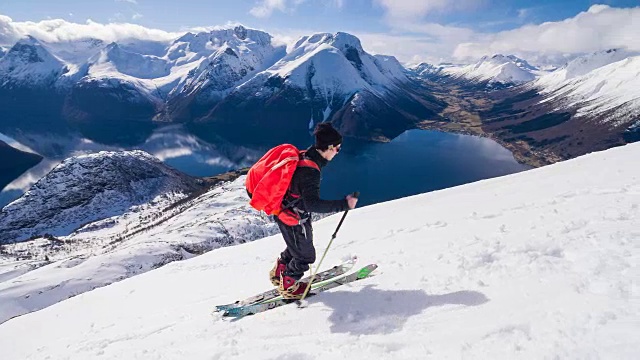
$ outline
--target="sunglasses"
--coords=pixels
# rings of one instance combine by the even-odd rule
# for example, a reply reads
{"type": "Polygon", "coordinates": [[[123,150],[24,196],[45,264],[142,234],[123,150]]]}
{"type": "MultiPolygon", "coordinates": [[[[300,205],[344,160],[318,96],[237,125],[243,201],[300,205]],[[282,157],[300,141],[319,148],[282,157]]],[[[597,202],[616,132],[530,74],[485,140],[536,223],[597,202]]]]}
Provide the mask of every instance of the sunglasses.
{"type": "Polygon", "coordinates": [[[341,147],[341,145],[333,146],[335,145],[329,145],[329,150],[335,149],[337,154],[338,152],[339,154],[341,147]]]}

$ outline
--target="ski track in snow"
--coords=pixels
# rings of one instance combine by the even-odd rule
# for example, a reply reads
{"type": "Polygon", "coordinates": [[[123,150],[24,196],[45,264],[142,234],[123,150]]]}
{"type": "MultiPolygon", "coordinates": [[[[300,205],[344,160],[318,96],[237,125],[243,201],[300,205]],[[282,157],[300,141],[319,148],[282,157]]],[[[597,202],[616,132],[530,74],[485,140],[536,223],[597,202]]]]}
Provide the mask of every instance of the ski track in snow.
{"type": "MultiPolygon", "coordinates": [[[[232,247],[221,248],[189,260],[181,261],[81,295],[0,325],[0,346],[3,359],[361,359],[548,359],[635,359],[640,352],[640,287],[640,169],[637,165],[638,143],[533,170],[357,209],[350,212],[324,263],[328,267],[347,255],[358,254],[360,266],[375,262],[380,266],[371,278],[331,290],[311,299],[303,311],[293,304],[232,322],[210,315],[214,305],[233,301],[269,288],[267,274],[283,245],[280,235],[232,247]]],[[[313,232],[318,253],[324,250],[339,219],[339,214],[318,221],[313,232]]]]}

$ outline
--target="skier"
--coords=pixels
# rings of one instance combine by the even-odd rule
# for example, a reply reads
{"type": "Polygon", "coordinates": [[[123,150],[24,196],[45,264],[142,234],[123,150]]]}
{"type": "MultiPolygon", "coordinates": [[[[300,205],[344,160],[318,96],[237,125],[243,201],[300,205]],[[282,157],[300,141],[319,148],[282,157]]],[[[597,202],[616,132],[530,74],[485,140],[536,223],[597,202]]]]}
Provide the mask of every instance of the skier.
{"type": "Polygon", "coordinates": [[[311,212],[322,213],[340,212],[355,208],[358,199],[352,195],[348,195],[344,200],[320,200],[320,170],[339,153],[342,142],[342,135],[328,123],[319,123],[314,130],[315,143],[304,152],[304,158],[313,161],[318,165],[318,170],[314,167],[298,167],[294,172],[289,189],[283,201],[285,207],[292,210],[300,216],[300,225],[291,226],[284,223],[276,216],[273,216],[283,236],[287,248],[282,252],[270,274],[271,281],[285,299],[300,299],[309,283],[299,281],[303,274],[316,259],[316,253],[313,243],[313,232],[311,218],[311,212]]]}

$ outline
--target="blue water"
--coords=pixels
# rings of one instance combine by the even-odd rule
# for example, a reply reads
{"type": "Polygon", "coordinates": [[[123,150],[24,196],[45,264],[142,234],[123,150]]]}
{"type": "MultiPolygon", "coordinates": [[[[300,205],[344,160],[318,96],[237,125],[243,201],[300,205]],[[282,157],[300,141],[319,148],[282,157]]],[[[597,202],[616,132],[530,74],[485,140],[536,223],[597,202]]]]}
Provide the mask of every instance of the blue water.
{"type": "Polygon", "coordinates": [[[362,206],[427,192],[530,169],[531,167],[517,163],[509,151],[490,139],[432,131],[412,130],[404,133],[389,143],[367,143],[346,139],[340,153],[323,169],[321,185],[321,197],[328,199],[341,198],[354,191],[361,191],[358,205],[362,206]]]}
{"type": "MultiPolygon", "coordinates": [[[[388,143],[373,143],[346,138],[341,151],[322,172],[321,197],[328,199],[339,199],[354,191],[361,191],[359,206],[381,202],[526,170],[531,168],[517,163],[509,151],[490,139],[432,131],[409,130],[388,143]]],[[[191,176],[210,176],[251,165],[268,150],[234,146],[227,144],[208,144],[177,128],[172,127],[157,132],[140,148],[163,159],[165,163],[191,176]]],[[[30,185],[26,184],[22,190],[4,190],[0,195],[0,207],[21,195],[30,185]]],[[[32,178],[36,179],[45,174],[33,174],[32,178]]],[[[102,150],[90,148],[86,151],[93,152],[102,150]]],[[[305,143],[296,145],[306,147],[305,143]]],[[[28,171],[36,171],[36,167],[28,171]]]]}

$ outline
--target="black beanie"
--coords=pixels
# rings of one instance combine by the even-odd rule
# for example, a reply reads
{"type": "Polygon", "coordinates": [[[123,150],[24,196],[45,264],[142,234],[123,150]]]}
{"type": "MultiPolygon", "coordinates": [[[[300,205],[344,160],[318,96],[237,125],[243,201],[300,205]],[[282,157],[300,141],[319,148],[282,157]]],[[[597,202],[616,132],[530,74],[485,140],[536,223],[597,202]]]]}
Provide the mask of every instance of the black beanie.
{"type": "Polygon", "coordinates": [[[322,122],[317,125],[314,132],[315,138],[315,147],[320,150],[327,150],[330,145],[336,146],[342,143],[342,136],[330,123],[326,122],[322,122]]]}

